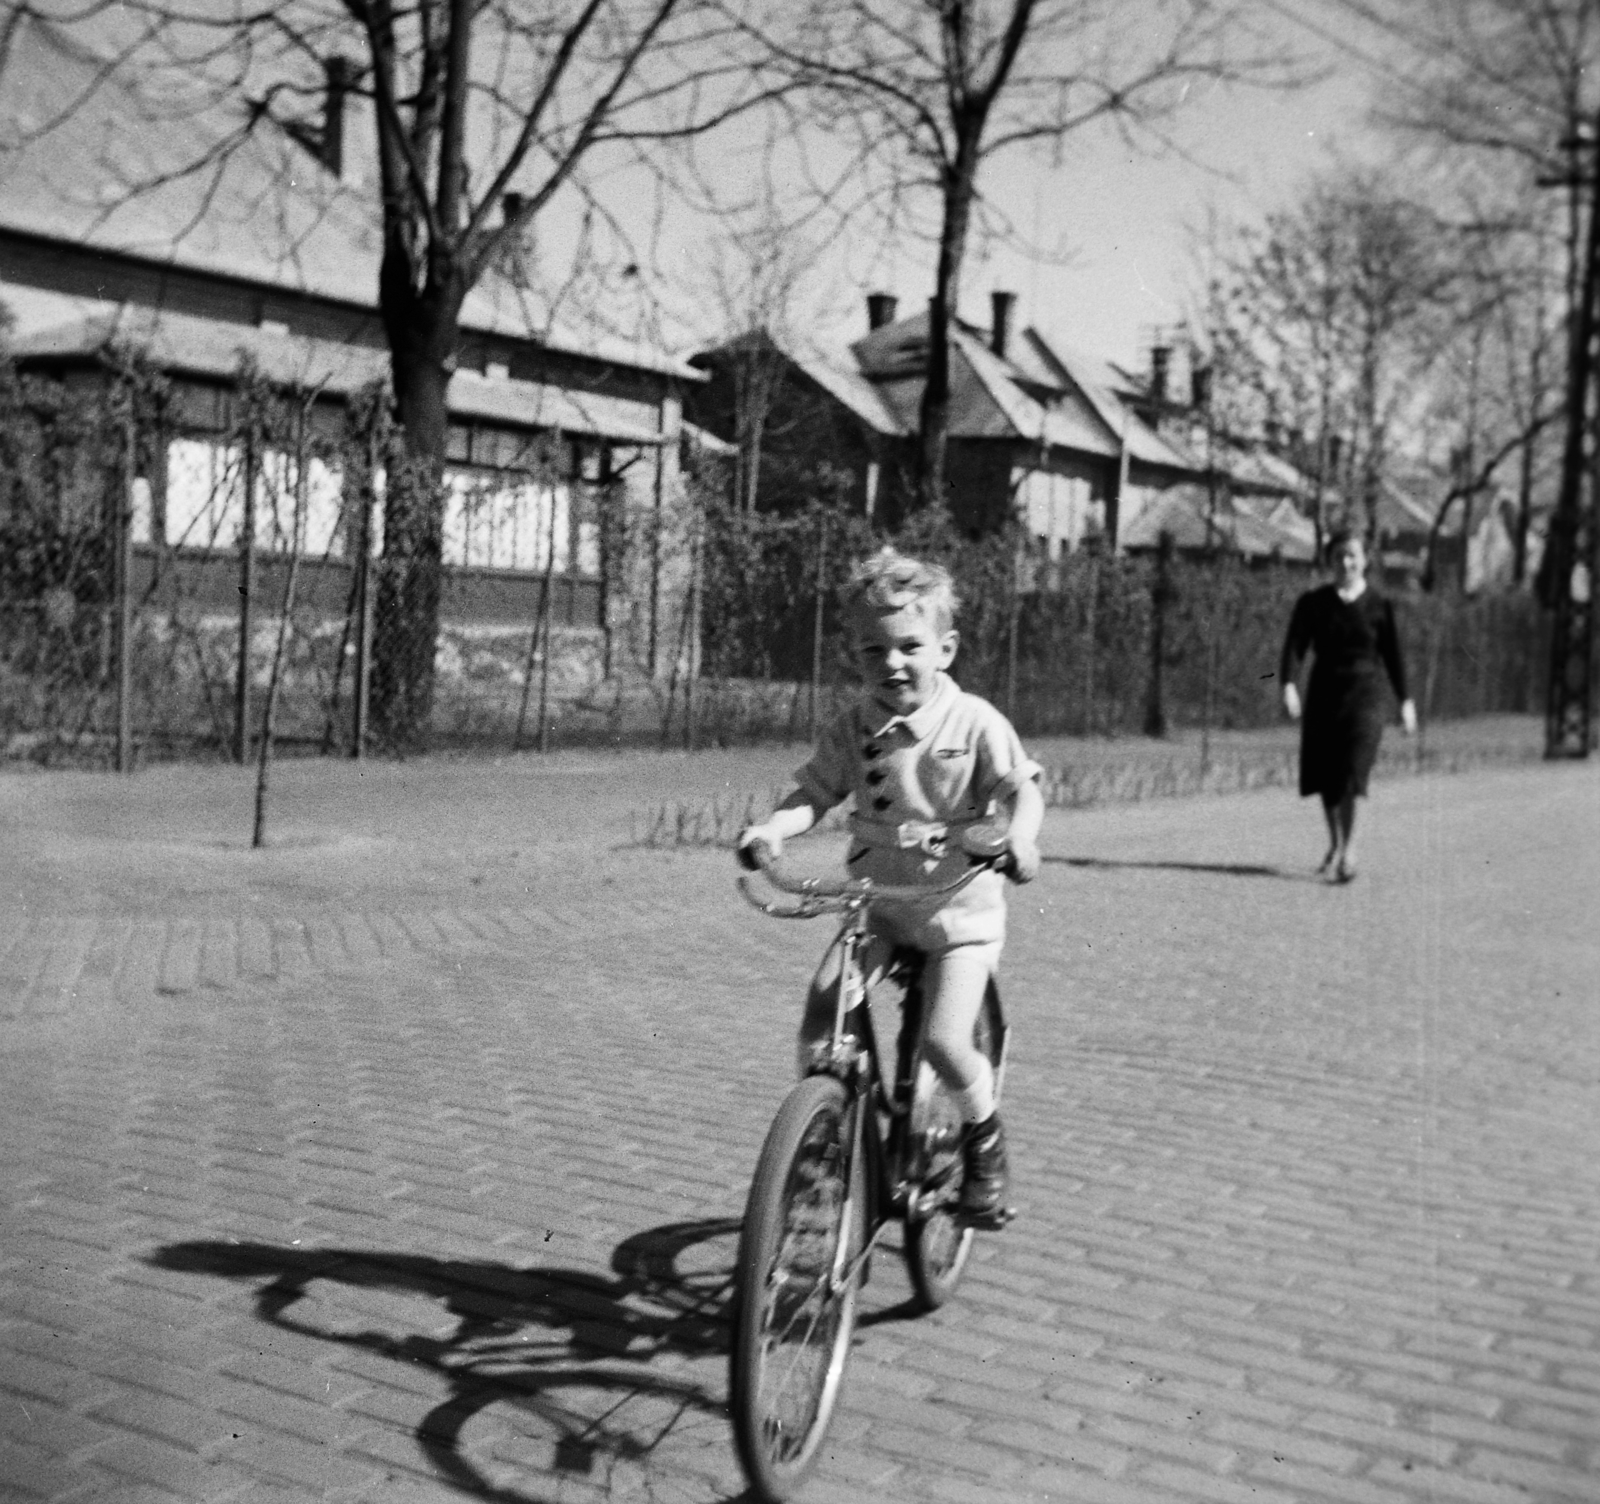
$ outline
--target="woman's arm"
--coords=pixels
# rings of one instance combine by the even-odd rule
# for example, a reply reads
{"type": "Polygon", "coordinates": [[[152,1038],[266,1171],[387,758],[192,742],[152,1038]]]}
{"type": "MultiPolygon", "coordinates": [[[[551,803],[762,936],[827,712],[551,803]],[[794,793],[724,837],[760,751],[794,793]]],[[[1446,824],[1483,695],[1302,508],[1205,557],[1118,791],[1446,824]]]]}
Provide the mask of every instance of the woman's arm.
{"type": "Polygon", "coordinates": [[[1404,661],[1392,603],[1385,599],[1377,633],[1377,647],[1400,708],[1402,726],[1407,734],[1414,732],[1417,724],[1415,706],[1408,692],[1404,661]]]}
{"type": "Polygon", "coordinates": [[[1302,708],[1297,682],[1299,670],[1310,645],[1311,627],[1310,593],[1305,593],[1298,598],[1293,609],[1281,652],[1279,674],[1282,702],[1285,713],[1292,720],[1298,720],[1302,708]]]}

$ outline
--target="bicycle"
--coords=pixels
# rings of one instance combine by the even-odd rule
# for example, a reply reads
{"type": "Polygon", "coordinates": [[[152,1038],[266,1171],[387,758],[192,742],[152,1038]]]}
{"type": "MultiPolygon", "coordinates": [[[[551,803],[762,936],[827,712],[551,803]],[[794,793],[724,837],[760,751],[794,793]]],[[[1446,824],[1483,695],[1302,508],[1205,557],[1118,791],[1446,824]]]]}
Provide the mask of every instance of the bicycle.
{"type": "MultiPolygon", "coordinates": [[[[744,876],[739,889],[754,906],[773,917],[805,918],[842,913],[832,1034],[781,1106],[764,1141],[747,1200],[736,1263],[730,1360],[730,1401],[739,1456],[757,1497],[772,1504],[789,1498],[812,1470],[834,1410],[872,1252],[891,1222],[903,1224],[902,1250],[919,1307],[935,1310],[953,1295],[971,1250],[975,1224],[960,1214],[964,1130],[957,1106],[924,1057],[925,1012],[919,984],[921,954],[898,950],[880,975],[868,977],[862,963],[873,902],[944,900],[1005,859],[1002,833],[972,826],[961,842],[974,864],[959,880],[939,889],[888,887],[867,880],[791,880],[763,861],[759,869],[773,888],[800,901],[788,909],[760,900],[744,876]],[[905,987],[893,1078],[887,1078],[869,1005],[870,988],[882,979],[905,987]]],[[[993,1065],[998,1102],[1009,1040],[997,986],[991,977],[975,1028],[975,1042],[993,1065]]],[[[1004,1212],[983,1226],[1001,1226],[1012,1214],[1004,1212]]]]}

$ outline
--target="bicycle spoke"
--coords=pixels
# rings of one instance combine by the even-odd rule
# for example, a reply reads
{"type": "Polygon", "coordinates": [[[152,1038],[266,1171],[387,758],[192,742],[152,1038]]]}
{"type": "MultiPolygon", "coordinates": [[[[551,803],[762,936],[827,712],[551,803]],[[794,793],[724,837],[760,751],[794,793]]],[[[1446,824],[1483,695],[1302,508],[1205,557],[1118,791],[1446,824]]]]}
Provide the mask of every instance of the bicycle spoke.
{"type": "Polygon", "coordinates": [[[761,1498],[786,1498],[812,1465],[834,1404],[851,1331],[862,1259],[855,1244],[862,1211],[859,1191],[851,1191],[850,1101],[842,1085],[830,1077],[811,1077],[796,1088],[775,1122],[754,1180],[741,1254],[744,1296],[733,1355],[735,1427],[742,1458],[761,1498]]]}
{"type": "MultiPolygon", "coordinates": [[[[817,1385],[808,1372],[797,1390],[791,1391],[791,1383],[804,1364],[810,1369],[826,1365],[831,1344],[815,1345],[815,1336],[825,1317],[836,1316],[840,1297],[829,1288],[829,1280],[824,1276],[818,1278],[797,1305],[782,1329],[770,1335],[760,1346],[763,1354],[761,1390],[764,1397],[763,1410],[768,1413],[784,1409],[784,1399],[792,1394],[803,1402],[809,1401],[809,1411],[814,1414],[817,1397],[817,1385]],[[772,1376],[767,1372],[768,1364],[776,1364],[780,1349],[790,1349],[789,1361],[780,1375],[772,1376]],[[806,1317],[805,1329],[796,1342],[791,1339],[797,1324],[806,1317]]],[[[809,1428],[810,1413],[800,1431],[801,1439],[809,1428]]]]}

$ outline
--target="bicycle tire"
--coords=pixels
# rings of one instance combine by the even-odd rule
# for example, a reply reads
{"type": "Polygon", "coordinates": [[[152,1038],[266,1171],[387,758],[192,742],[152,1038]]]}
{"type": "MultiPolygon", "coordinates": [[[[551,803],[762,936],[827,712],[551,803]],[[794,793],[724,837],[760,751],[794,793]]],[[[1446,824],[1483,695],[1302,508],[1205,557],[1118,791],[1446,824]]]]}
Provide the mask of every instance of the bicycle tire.
{"type": "MultiPolygon", "coordinates": [[[[925,1211],[909,1210],[904,1228],[904,1255],[916,1302],[925,1313],[936,1310],[950,1300],[962,1276],[972,1247],[974,1228],[962,1224],[955,1211],[962,1183],[963,1132],[959,1110],[944,1084],[924,1064],[915,1087],[911,1111],[911,1133],[916,1159],[918,1190],[934,1182],[939,1200],[925,1211]]],[[[996,1070],[997,1103],[1004,1040],[997,989],[990,983],[974,1027],[974,1043],[996,1070]]]]}
{"type": "Polygon", "coordinates": [[[737,1257],[733,1340],[730,1353],[730,1402],[738,1453],[756,1497],[771,1504],[790,1498],[815,1465],[836,1402],[854,1328],[863,1235],[864,1174],[844,1135],[850,1130],[848,1094],[839,1080],[815,1075],[800,1082],[785,1099],[767,1135],[748,1196],[737,1257]],[[826,1288],[839,1261],[839,1237],[845,1237],[846,1275],[837,1291],[826,1288]]]}

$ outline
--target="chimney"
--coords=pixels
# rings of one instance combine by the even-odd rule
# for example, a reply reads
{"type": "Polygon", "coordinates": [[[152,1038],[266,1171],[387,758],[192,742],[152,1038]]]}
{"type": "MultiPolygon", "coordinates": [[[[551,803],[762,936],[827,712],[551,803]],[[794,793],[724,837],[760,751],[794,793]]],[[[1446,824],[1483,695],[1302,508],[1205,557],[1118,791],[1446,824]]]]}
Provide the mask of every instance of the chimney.
{"type": "Polygon", "coordinates": [[[349,59],[336,55],[325,61],[326,88],[319,158],[335,176],[343,176],[345,121],[345,98],[355,77],[356,69],[349,59]]]}
{"type": "Polygon", "coordinates": [[[1198,410],[1204,410],[1210,407],[1212,383],[1212,370],[1210,366],[1196,365],[1191,372],[1191,405],[1198,410]]]}
{"type": "Polygon", "coordinates": [[[892,323],[896,317],[897,299],[892,295],[879,292],[867,295],[867,306],[869,330],[875,330],[892,323]]]}
{"type": "Polygon", "coordinates": [[[1006,358],[1011,317],[1016,300],[1016,293],[1004,291],[993,291],[991,295],[992,319],[990,346],[993,353],[1000,358],[1006,358]]]}
{"type": "Polygon", "coordinates": [[[1167,398],[1171,348],[1163,345],[1154,345],[1151,351],[1151,374],[1149,394],[1152,403],[1159,408],[1166,403],[1167,398]]]}

